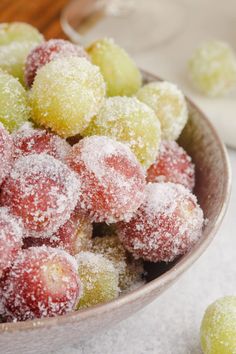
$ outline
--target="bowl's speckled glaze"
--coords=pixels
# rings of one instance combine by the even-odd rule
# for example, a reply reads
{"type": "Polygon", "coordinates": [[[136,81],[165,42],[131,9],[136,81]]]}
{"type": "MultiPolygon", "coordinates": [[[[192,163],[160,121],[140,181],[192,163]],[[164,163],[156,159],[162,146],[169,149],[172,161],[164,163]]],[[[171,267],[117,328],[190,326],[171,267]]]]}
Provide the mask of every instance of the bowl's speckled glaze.
{"type": "MultiPolygon", "coordinates": [[[[227,205],[230,193],[230,170],[227,153],[215,130],[203,114],[192,102],[188,100],[190,116],[188,123],[179,140],[181,144],[192,157],[196,167],[196,186],[195,191],[205,216],[208,220],[201,239],[191,251],[174,263],[168,265],[162,264],[146,264],[149,282],[141,287],[109,303],[59,317],[25,322],[0,324],[0,353],[9,354],[15,353],[34,354],[47,353],[53,349],[58,349],[68,342],[72,344],[88,338],[94,333],[107,328],[126,318],[152,301],[176,280],[205,250],[213,238],[222,221],[227,205]]],[[[144,72],[144,82],[150,82],[159,78],[144,72]]]]}

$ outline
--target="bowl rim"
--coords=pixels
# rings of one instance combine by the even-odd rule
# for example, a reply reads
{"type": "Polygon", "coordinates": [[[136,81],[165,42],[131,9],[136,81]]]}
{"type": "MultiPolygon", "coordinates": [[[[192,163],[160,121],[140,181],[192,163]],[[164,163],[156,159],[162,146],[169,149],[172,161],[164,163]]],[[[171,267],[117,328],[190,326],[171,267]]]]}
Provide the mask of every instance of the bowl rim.
{"type": "MultiPolygon", "coordinates": [[[[212,227],[207,235],[199,242],[171,268],[155,279],[128,293],[119,297],[118,298],[107,303],[97,305],[87,309],[83,309],[60,316],[23,321],[14,322],[0,323],[0,334],[6,332],[33,330],[45,327],[60,326],[64,324],[79,321],[103,314],[126,304],[135,302],[138,298],[146,296],[157,288],[161,289],[167,287],[169,283],[171,284],[179,278],[203,253],[207,248],[215,236],[222,222],[228,206],[230,195],[232,178],[229,157],[225,146],[214,127],[202,110],[192,102],[192,100],[186,97],[187,102],[201,115],[201,119],[203,119],[210,129],[215,141],[217,141],[219,147],[222,155],[224,167],[224,183],[223,194],[225,197],[221,204],[221,208],[218,215],[215,223],[212,227]]],[[[156,74],[151,74],[145,70],[141,70],[143,77],[150,78],[156,81],[158,80],[163,81],[156,74]]]]}

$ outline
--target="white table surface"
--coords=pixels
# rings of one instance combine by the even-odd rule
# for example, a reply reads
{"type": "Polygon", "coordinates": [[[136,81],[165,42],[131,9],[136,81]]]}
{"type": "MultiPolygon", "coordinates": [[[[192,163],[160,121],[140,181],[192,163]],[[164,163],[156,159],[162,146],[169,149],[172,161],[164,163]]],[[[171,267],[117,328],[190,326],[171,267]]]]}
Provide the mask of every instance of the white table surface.
{"type": "MultiPolygon", "coordinates": [[[[204,311],[209,304],[219,297],[226,295],[236,295],[235,281],[236,277],[235,255],[236,243],[236,219],[235,215],[236,203],[236,183],[233,184],[230,204],[222,226],[216,237],[208,249],[201,257],[178,281],[151,304],[131,317],[105,332],[99,334],[88,341],[76,346],[72,346],[68,345],[56,354],[201,354],[199,339],[199,328],[204,311]]],[[[229,150],[230,157],[232,166],[233,178],[236,182],[236,151],[229,150]]]]}
{"type": "MultiPolygon", "coordinates": [[[[226,295],[236,294],[235,280],[236,276],[235,256],[236,242],[236,151],[229,150],[234,180],[230,205],[222,226],[214,241],[198,261],[183,275],[181,279],[158,298],[150,305],[117,326],[106,331],[77,346],[67,345],[56,354],[200,354],[199,329],[204,311],[209,304],[219,297],[226,295]]],[[[223,99],[213,100],[205,98],[193,91],[186,77],[186,62],[195,47],[203,40],[207,38],[222,38],[235,46],[235,36],[236,18],[235,12],[236,6],[235,0],[226,0],[223,5],[213,0],[181,0],[184,5],[192,7],[192,12],[187,15],[186,28],[174,42],[163,44],[146,53],[135,53],[135,58],[140,66],[169,80],[178,83],[184,90],[210,117],[212,121],[216,123],[224,138],[229,139],[236,142],[236,120],[234,116],[236,109],[236,94],[223,99]],[[230,125],[230,129],[226,128],[230,125]]]]}

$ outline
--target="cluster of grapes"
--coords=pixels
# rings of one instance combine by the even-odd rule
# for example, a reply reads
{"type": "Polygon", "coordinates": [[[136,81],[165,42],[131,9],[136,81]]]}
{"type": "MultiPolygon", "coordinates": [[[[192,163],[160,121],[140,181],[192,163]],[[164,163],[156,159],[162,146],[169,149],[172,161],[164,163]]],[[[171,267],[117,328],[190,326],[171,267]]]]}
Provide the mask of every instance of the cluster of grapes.
{"type": "Polygon", "coordinates": [[[0,314],[5,321],[24,320],[58,315],[115,299],[121,293],[142,283],[143,261],[156,262],[169,262],[189,251],[202,235],[203,213],[192,192],[195,182],[195,169],[190,157],[176,142],[188,119],[188,110],[184,95],[174,84],[167,82],[153,82],[143,86],[140,72],[128,54],[110,39],[98,40],[86,49],[63,40],[44,40],[37,30],[28,25],[17,23],[0,26],[0,67],[5,70],[0,71],[0,186],[0,291],[1,295],[0,314]],[[109,236],[103,223],[109,224],[109,236]]]}

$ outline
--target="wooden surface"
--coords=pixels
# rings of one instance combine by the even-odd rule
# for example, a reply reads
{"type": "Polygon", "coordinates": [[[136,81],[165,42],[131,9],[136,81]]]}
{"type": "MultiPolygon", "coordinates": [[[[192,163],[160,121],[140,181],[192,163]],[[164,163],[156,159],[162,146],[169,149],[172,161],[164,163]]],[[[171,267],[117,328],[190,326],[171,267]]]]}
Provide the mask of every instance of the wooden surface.
{"type": "Polygon", "coordinates": [[[44,34],[46,38],[65,38],[65,35],[64,35],[60,25],[60,13],[62,9],[68,2],[68,0],[0,0],[0,22],[22,21],[29,23],[38,28],[40,32],[44,34]]]}

